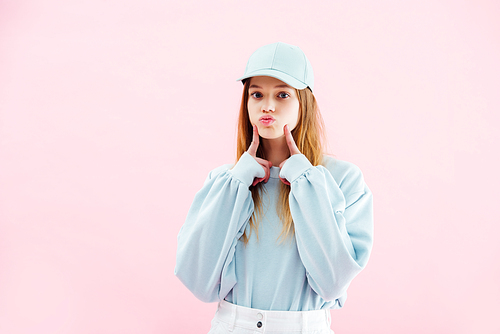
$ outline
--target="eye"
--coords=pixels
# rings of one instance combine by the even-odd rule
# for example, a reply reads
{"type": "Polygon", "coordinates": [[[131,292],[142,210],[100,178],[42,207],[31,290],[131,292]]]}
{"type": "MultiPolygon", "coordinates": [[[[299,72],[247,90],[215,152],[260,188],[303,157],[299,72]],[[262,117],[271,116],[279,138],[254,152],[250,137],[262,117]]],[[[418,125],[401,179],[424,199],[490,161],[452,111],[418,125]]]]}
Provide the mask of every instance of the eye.
{"type": "Polygon", "coordinates": [[[250,94],[251,96],[257,99],[261,98],[263,95],[259,92],[254,92],[250,94]]]}
{"type": "Polygon", "coordinates": [[[284,99],[289,97],[291,95],[288,93],[284,92],[280,92],[278,95],[279,98],[284,99]]]}

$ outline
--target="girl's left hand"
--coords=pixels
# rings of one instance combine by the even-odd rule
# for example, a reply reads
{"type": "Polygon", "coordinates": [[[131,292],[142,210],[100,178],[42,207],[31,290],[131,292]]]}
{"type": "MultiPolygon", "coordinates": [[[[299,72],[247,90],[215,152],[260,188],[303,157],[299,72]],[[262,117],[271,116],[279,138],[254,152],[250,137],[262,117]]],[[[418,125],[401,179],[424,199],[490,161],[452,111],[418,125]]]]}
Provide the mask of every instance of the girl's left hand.
{"type": "MultiPolygon", "coordinates": [[[[295,142],[287,124],[284,127],[284,132],[286,140],[286,142],[290,152],[290,156],[292,156],[296,154],[301,154],[295,142]]],[[[279,177],[282,182],[288,185],[290,185],[291,184],[287,180],[280,177],[279,177]]],[[[279,168],[281,169],[282,167],[288,159],[289,158],[286,159],[280,163],[279,168]]]]}

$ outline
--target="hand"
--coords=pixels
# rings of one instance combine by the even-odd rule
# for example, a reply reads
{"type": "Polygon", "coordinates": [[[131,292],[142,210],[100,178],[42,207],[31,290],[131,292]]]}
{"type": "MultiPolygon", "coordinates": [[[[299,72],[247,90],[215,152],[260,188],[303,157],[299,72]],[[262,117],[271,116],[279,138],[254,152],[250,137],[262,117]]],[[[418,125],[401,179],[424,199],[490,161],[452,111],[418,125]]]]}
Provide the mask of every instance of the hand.
{"type": "MultiPolygon", "coordinates": [[[[286,140],[286,142],[290,152],[290,156],[292,156],[296,154],[301,154],[295,142],[287,124],[284,127],[284,132],[286,140]]],[[[280,177],[279,177],[281,181],[285,184],[289,185],[291,184],[287,180],[280,177]]],[[[288,159],[288,158],[282,162],[280,163],[279,168],[281,169],[282,167],[288,159]]]]}
{"type": "Polygon", "coordinates": [[[267,182],[270,176],[270,168],[272,167],[272,163],[271,162],[258,157],[256,155],[259,144],[259,136],[257,126],[253,125],[253,137],[250,146],[247,151],[264,169],[265,170],[265,174],[264,178],[255,178],[252,184],[252,186],[254,186],[260,182],[264,182],[265,183],[267,182]]]}

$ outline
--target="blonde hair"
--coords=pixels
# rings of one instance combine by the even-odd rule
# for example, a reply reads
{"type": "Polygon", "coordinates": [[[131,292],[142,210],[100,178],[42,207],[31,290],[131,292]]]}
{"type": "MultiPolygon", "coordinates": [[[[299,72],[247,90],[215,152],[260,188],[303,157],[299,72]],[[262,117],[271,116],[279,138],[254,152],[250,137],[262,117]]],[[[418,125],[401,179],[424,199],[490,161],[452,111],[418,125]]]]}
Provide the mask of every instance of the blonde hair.
{"type": "MultiPolygon", "coordinates": [[[[316,166],[321,164],[323,160],[324,130],[324,124],[314,96],[308,88],[300,90],[296,90],[299,102],[299,108],[298,123],[292,131],[292,135],[300,152],[306,156],[312,165],[316,166]]],[[[250,81],[248,78],[244,84],[238,122],[237,147],[237,160],[246,152],[252,141],[253,131],[252,125],[249,118],[247,105],[250,81]]],[[[278,238],[282,238],[282,241],[294,235],[293,219],[291,214],[288,200],[290,191],[290,186],[281,182],[277,209],[277,213],[283,224],[282,230],[278,238]]],[[[262,201],[261,197],[263,189],[261,182],[254,186],[250,186],[254,203],[254,211],[249,221],[250,231],[250,235],[254,230],[258,239],[258,225],[262,215],[262,201]]],[[[257,157],[266,158],[261,144],[257,151],[257,157]]],[[[245,244],[247,244],[249,237],[245,231],[242,237],[245,244]]]]}

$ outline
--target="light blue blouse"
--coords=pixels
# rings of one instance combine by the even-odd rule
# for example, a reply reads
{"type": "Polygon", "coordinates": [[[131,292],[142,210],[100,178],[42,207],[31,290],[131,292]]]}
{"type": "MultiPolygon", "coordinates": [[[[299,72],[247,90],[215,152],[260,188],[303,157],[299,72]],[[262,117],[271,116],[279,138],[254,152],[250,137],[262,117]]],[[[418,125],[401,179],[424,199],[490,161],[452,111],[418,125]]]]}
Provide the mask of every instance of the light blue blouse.
{"type": "Polygon", "coordinates": [[[347,297],[346,290],[353,279],[366,265],[373,245],[373,204],[372,195],[358,167],[351,163],[325,156],[323,165],[313,166],[303,154],[291,155],[281,170],[277,167],[271,167],[271,176],[263,188],[263,217],[259,224],[258,240],[255,232],[250,233],[248,222],[254,208],[250,187],[255,177],[264,177],[264,170],[251,155],[244,153],[235,165],[225,165],[211,171],[202,188],[196,195],[183,226],[179,232],[175,273],[187,288],[199,299],[206,302],[212,302],[224,299],[237,305],[265,310],[302,311],[342,307],[347,297]],[[276,211],[280,182],[278,175],[288,180],[291,184],[289,203],[295,230],[294,237],[283,242],[279,237],[282,225],[276,211]],[[240,238],[245,230],[250,237],[246,246],[240,238]]]}

